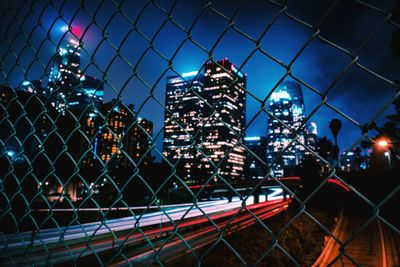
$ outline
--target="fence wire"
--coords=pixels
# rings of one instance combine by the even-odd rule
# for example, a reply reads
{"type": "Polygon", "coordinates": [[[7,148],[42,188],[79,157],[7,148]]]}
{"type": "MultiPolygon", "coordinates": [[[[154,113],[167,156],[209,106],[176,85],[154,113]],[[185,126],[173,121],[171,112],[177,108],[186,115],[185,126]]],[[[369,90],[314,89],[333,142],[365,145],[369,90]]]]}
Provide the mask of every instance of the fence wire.
{"type": "MultiPolygon", "coordinates": [[[[262,30],[256,35],[240,26],[242,12],[250,18],[255,10],[246,10],[249,1],[156,1],[74,1],[44,1],[6,1],[1,4],[0,29],[1,64],[0,119],[0,196],[0,241],[2,265],[53,265],[61,263],[77,264],[92,262],[101,265],[178,265],[182,255],[193,255],[195,265],[207,264],[207,258],[224,245],[241,265],[268,265],[277,251],[291,266],[307,266],[284,245],[286,234],[303,217],[318,228],[338,246],[337,253],[327,261],[314,259],[319,266],[340,264],[343,260],[361,267],[363,263],[346,249],[376,222],[392,234],[395,245],[400,235],[397,203],[400,185],[396,179],[399,171],[399,85],[394,75],[374,68],[368,59],[377,57],[366,53],[366,47],[377,40],[385,27],[391,27],[391,47],[385,43],[393,58],[399,55],[400,12],[399,2],[386,5],[354,0],[349,14],[362,10],[372,16],[368,26],[358,25],[360,31],[368,30],[352,49],[324,32],[335,10],[342,10],[345,0],[321,4],[318,19],[308,22],[298,11],[308,5],[287,1],[269,1],[265,3],[267,24],[257,19],[250,25],[262,30]],[[332,95],[338,87],[352,87],[345,78],[355,71],[361,73],[357,79],[373,79],[392,91],[376,110],[365,106],[362,112],[367,119],[359,119],[336,101],[344,92],[332,95]],[[296,65],[316,41],[334,54],[346,59],[326,86],[317,86],[296,71],[296,65]],[[270,108],[282,94],[282,85],[298,84],[305,94],[318,100],[296,124],[270,108]],[[228,237],[253,224],[258,225],[272,240],[251,263],[228,237]],[[323,210],[334,210],[338,219],[336,227],[351,211],[345,206],[366,205],[364,219],[345,239],[313,213],[317,201],[323,210]],[[321,113],[334,115],[323,120],[339,119],[330,123],[332,132],[348,127],[358,135],[342,153],[337,144],[321,138],[309,130],[310,123],[321,113]],[[283,34],[295,34],[297,26],[308,33],[294,53],[282,59],[264,41],[284,19],[283,34]],[[261,96],[248,86],[254,76],[249,67],[255,59],[272,63],[282,73],[261,96]],[[274,123],[278,136],[285,136],[284,145],[271,152],[271,133],[267,132],[265,142],[258,138],[261,154],[245,136],[265,116],[265,129],[274,123]],[[229,33],[248,44],[233,51],[245,56],[233,66],[228,59],[219,59],[229,33]],[[284,193],[281,202],[259,203],[259,196],[269,187],[279,188],[284,193]],[[268,218],[292,207],[292,216],[276,229],[270,226],[268,218]],[[193,73],[181,73],[183,63],[191,57],[201,58],[205,63],[193,73]],[[301,153],[301,160],[288,169],[284,167],[289,156],[295,157],[301,153]],[[212,211],[212,204],[224,202],[224,210],[212,211]],[[253,165],[258,167],[257,178],[251,177],[253,165]],[[208,202],[218,190],[222,192],[214,202],[208,202]],[[385,115],[391,123],[380,126],[385,115]],[[142,116],[159,112],[155,119],[142,116]],[[253,114],[245,110],[255,106],[257,111],[253,114]],[[199,31],[210,36],[199,38],[199,31]],[[219,96],[212,97],[216,86],[219,96]],[[227,208],[231,203],[239,203],[236,207],[227,208]],[[357,168],[351,172],[354,160],[357,168]],[[141,103],[134,107],[129,102],[141,103]],[[317,178],[310,178],[316,172],[317,178]]],[[[335,31],[347,31],[337,17],[335,31]]]]}

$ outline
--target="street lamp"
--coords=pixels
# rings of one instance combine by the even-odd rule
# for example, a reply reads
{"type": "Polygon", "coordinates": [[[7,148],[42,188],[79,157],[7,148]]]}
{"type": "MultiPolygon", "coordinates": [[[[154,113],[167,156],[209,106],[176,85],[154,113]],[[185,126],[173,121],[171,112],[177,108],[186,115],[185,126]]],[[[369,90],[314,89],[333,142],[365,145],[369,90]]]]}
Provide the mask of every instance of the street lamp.
{"type": "Polygon", "coordinates": [[[391,163],[390,152],[388,151],[387,150],[384,154],[387,159],[388,163],[388,168],[391,169],[391,163]]]}
{"type": "Polygon", "coordinates": [[[382,138],[378,140],[377,143],[378,147],[379,147],[383,149],[387,149],[389,147],[389,143],[388,139],[384,138],[382,138]]]}

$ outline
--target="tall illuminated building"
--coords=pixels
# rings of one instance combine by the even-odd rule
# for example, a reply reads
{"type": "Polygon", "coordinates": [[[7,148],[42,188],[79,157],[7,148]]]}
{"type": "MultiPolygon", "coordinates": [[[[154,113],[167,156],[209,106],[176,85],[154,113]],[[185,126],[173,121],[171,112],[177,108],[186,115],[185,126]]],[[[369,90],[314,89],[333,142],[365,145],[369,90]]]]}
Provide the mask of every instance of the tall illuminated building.
{"type": "Polygon", "coordinates": [[[294,150],[296,166],[301,163],[304,156],[306,150],[303,145],[307,143],[306,138],[306,125],[304,125],[305,115],[305,108],[303,94],[302,89],[300,84],[295,82],[290,81],[286,81],[282,83],[282,88],[290,95],[292,102],[292,107],[293,123],[291,127],[294,131],[298,131],[296,142],[293,145],[293,150],[294,150]]]}
{"type": "Polygon", "coordinates": [[[304,122],[305,116],[303,94],[299,84],[292,82],[284,82],[276,91],[271,94],[268,109],[271,114],[268,118],[268,125],[267,136],[268,140],[267,153],[267,159],[268,163],[272,168],[272,173],[276,176],[293,175],[298,167],[302,162],[305,151],[303,144],[306,142],[305,137],[304,122]],[[296,141],[290,144],[295,138],[296,141]]]}
{"type": "MultiPolygon", "coordinates": [[[[227,58],[217,62],[206,62],[204,68],[204,91],[202,95],[207,102],[204,109],[204,119],[202,133],[202,150],[206,156],[202,160],[203,171],[206,179],[215,174],[229,180],[244,179],[245,150],[240,142],[244,135],[243,131],[245,127],[246,79],[246,75],[242,74],[227,58]]],[[[214,176],[214,180],[218,180],[218,176],[214,176]]]]}
{"type": "Polygon", "coordinates": [[[70,39],[65,46],[60,47],[54,56],[50,72],[46,95],[50,96],[51,103],[58,111],[63,112],[68,109],[73,110],[84,110],[91,111],[97,109],[102,102],[104,93],[104,85],[102,81],[88,75],[83,74],[81,70],[80,61],[81,56],[80,52],[82,45],[80,42],[74,39],[70,39]]]}
{"type": "Polygon", "coordinates": [[[266,137],[254,136],[249,137],[245,137],[244,140],[246,148],[247,148],[246,153],[246,158],[245,171],[247,179],[263,179],[267,174],[267,161],[266,157],[267,145],[267,141],[266,137]]]}
{"type": "MultiPolygon", "coordinates": [[[[306,137],[306,143],[309,148],[313,151],[317,151],[318,133],[317,128],[317,124],[314,122],[310,122],[306,130],[305,139],[306,137]]],[[[305,151],[305,154],[312,154],[311,152],[307,151],[305,151]]]]}
{"type": "Polygon", "coordinates": [[[80,77],[79,85],[75,88],[70,97],[67,106],[68,108],[78,110],[82,110],[86,109],[88,111],[94,110],[98,110],[99,106],[103,103],[104,89],[104,85],[102,81],[97,79],[94,77],[85,74],[80,77]]]}
{"type": "Polygon", "coordinates": [[[130,156],[136,164],[140,161],[140,165],[146,165],[151,162],[152,158],[151,151],[152,140],[153,128],[153,123],[145,118],[137,117],[133,127],[127,132],[130,137],[126,145],[129,149],[130,156]]]}
{"type": "Polygon", "coordinates": [[[200,96],[203,90],[203,75],[196,71],[184,73],[180,76],[167,77],[166,96],[165,104],[166,108],[164,123],[165,123],[163,146],[163,154],[171,163],[176,165],[177,175],[188,183],[194,183],[199,179],[201,174],[200,155],[199,149],[201,145],[201,133],[197,131],[202,127],[204,104],[200,96]]]}
{"type": "Polygon", "coordinates": [[[109,166],[117,168],[124,168],[129,167],[141,160],[142,164],[147,164],[151,158],[151,153],[150,153],[152,136],[153,126],[152,122],[149,121],[136,116],[133,105],[128,105],[127,107],[113,100],[103,105],[101,109],[104,116],[106,117],[106,121],[102,123],[101,133],[101,137],[99,141],[98,154],[101,160],[109,166]]]}
{"type": "Polygon", "coordinates": [[[80,83],[81,74],[80,63],[80,54],[81,44],[77,41],[71,38],[65,46],[59,48],[56,54],[54,55],[49,77],[48,86],[48,93],[51,98],[51,103],[58,111],[63,111],[67,108],[68,102],[71,96],[78,87],[80,83]]]}
{"type": "Polygon", "coordinates": [[[245,126],[245,96],[246,76],[239,71],[233,64],[226,59],[216,62],[206,62],[204,66],[204,75],[197,72],[184,73],[180,76],[175,76],[167,78],[166,99],[166,105],[163,155],[172,163],[176,165],[177,175],[188,183],[196,183],[203,182],[212,177],[215,182],[219,179],[218,175],[229,180],[240,179],[244,178],[245,150],[240,142],[243,136],[243,130],[245,126]]]}

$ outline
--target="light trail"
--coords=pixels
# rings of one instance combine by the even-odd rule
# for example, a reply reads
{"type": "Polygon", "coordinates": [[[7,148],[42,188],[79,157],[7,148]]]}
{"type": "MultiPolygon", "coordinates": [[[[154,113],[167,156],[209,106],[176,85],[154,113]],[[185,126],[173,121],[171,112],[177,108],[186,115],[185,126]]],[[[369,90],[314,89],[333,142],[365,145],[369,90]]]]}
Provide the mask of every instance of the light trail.
{"type": "MultiPolygon", "coordinates": [[[[192,249],[197,249],[206,245],[216,240],[220,233],[218,229],[221,229],[229,225],[229,227],[225,234],[229,234],[251,225],[255,223],[256,219],[254,216],[248,213],[240,213],[242,214],[231,221],[229,218],[217,224],[218,228],[214,226],[203,227],[202,229],[198,229],[183,236],[184,240],[189,243],[192,249]]],[[[153,259],[152,255],[157,253],[160,260],[168,262],[188,252],[188,248],[180,238],[175,238],[170,240],[168,244],[162,243],[158,245],[156,251],[148,248],[141,252],[134,251],[135,255],[126,260],[125,259],[114,264],[111,266],[125,266],[128,262],[131,264],[146,264],[151,262],[145,262],[153,259]]],[[[262,220],[266,219],[283,211],[286,210],[291,200],[280,201],[273,205],[269,206],[254,204],[251,209],[257,209],[254,213],[255,216],[262,220]]],[[[215,221],[217,218],[213,218],[215,221]]]]}
{"type": "MultiPolygon", "coordinates": [[[[242,206],[242,201],[237,197],[230,203],[226,200],[199,202],[196,208],[193,204],[189,206],[185,203],[183,207],[168,209],[164,211],[159,211],[145,214],[141,216],[134,216],[108,220],[103,223],[101,222],[90,223],[65,227],[45,229],[38,232],[34,241],[32,243],[32,232],[24,232],[17,235],[13,234],[5,235],[5,237],[0,245],[0,249],[8,249],[21,247],[25,247],[31,245],[40,245],[58,242],[62,239],[63,241],[81,238],[90,238],[91,235],[99,235],[140,227],[144,227],[164,223],[201,216],[205,214],[210,214],[236,208],[242,206]]],[[[250,205],[254,203],[254,199],[251,195],[246,201],[246,205],[250,205]]],[[[260,198],[260,202],[265,202],[265,196],[260,198]]]]}
{"type": "MultiPolygon", "coordinates": [[[[21,254],[25,255],[29,252],[31,262],[40,263],[44,261],[58,263],[69,261],[95,253],[98,253],[112,249],[118,244],[129,245],[139,245],[146,240],[162,237],[172,233],[177,227],[181,232],[201,230],[205,224],[209,224],[211,220],[217,223],[221,220],[227,221],[238,212],[240,208],[245,207],[249,209],[276,209],[270,212],[278,211],[277,207],[283,205],[283,196],[278,195],[278,190],[274,190],[268,197],[269,201],[265,204],[266,196],[260,196],[260,204],[254,204],[254,197],[249,197],[244,203],[239,197],[235,197],[232,202],[225,200],[198,202],[196,207],[191,203],[185,203],[179,206],[171,207],[164,211],[160,211],[144,214],[139,218],[133,216],[109,220],[103,223],[99,222],[76,225],[68,227],[41,230],[35,240],[31,240],[32,236],[31,232],[22,233],[16,238],[12,235],[7,235],[0,247],[3,257],[0,255],[0,264],[9,264],[4,258],[7,254],[16,257],[21,254]],[[86,244],[90,240],[90,250],[86,244]],[[139,226],[142,232],[137,232],[139,226]],[[62,240],[63,246],[59,245],[62,240]],[[270,197],[275,199],[270,201],[270,197]]],[[[260,213],[260,219],[265,217],[260,213]]]]}

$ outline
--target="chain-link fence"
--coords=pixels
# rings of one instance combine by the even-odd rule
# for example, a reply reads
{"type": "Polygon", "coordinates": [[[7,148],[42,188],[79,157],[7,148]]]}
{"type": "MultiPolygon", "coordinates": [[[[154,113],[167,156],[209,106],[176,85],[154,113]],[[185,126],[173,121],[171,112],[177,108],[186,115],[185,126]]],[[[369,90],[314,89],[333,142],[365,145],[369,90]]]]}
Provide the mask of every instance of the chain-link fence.
{"type": "Polygon", "coordinates": [[[335,266],[339,264],[363,266],[396,266],[400,265],[399,176],[399,89],[398,76],[400,49],[400,3],[395,1],[185,1],[3,1],[0,12],[1,87],[0,92],[0,199],[0,265],[45,265],[94,263],[101,265],[168,265],[179,266],[198,265],[335,266]]]}

